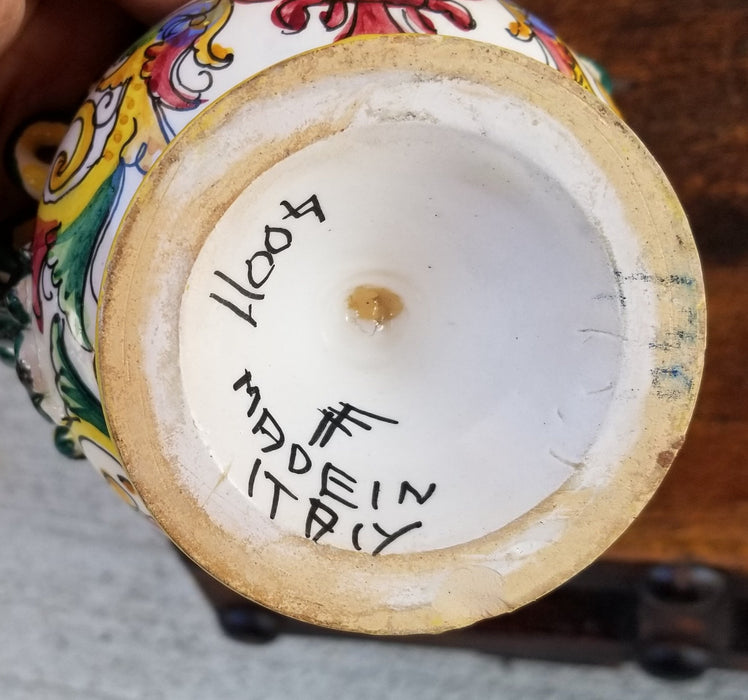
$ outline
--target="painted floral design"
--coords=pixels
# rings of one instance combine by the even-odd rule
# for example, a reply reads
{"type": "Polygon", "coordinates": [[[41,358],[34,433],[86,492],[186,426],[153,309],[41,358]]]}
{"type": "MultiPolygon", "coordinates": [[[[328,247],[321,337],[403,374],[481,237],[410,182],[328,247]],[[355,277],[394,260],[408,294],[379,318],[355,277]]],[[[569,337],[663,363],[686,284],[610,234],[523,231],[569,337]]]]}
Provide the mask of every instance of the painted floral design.
{"type": "Polygon", "coordinates": [[[33,247],[33,272],[35,283],[34,313],[40,330],[43,326],[41,296],[42,267],[46,265],[53,269],[52,282],[58,291],[60,306],[68,321],[72,335],[83,347],[90,350],[93,346],[83,322],[83,304],[90,260],[80,251],[92,250],[120,197],[125,169],[133,168],[144,174],[175,133],[169,122],[169,110],[193,110],[204,101],[201,94],[210,87],[210,79],[198,91],[180,82],[180,67],[189,60],[205,71],[221,69],[231,62],[231,54],[213,41],[231,14],[231,3],[226,0],[214,0],[190,5],[145,36],[142,42],[133,46],[100,82],[74,118],[72,129],[78,135],[73,150],[61,150],[53,164],[44,198],[40,207],[33,247]]]}
{"type": "Polygon", "coordinates": [[[92,288],[91,273],[93,254],[109,227],[123,193],[124,181],[128,171],[144,174],[176,133],[170,122],[170,114],[196,109],[206,101],[203,95],[211,86],[210,72],[230,66],[232,55],[213,40],[228,20],[233,6],[228,0],[211,0],[191,4],[168,19],[129,49],[95,87],[74,118],[70,131],[75,137],[73,145],[61,149],[53,164],[37,217],[31,255],[32,312],[38,331],[49,338],[49,351],[54,373],[54,389],[64,403],[66,413],[56,434],[56,442],[64,453],[79,457],[78,441],[85,435],[114,456],[96,386],[89,386],[77,368],[67,345],[74,343],[93,357],[93,342],[85,322],[85,301],[92,288]],[[190,62],[202,79],[198,88],[189,87],[179,76],[190,62]],[[54,300],[59,310],[44,318],[54,300]]]}
{"type": "Polygon", "coordinates": [[[535,41],[541,46],[546,57],[546,62],[587,89],[592,91],[592,87],[581,66],[574,55],[570,50],[543,21],[526,11],[506,1],[505,7],[515,18],[507,28],[507,32],[516,39],[523,42],[535,41]]]}
{"type": "Polygon", "coordinates": [[[290,32],[300,32],[306,28],[310,20],[310,9],[320,8],[320,21],[329,30],[340,30],[334,40],[363,35],[403,33],[417,33],[436,34],[436,28],[428,14],[440,15],[450,21],[456,28],[467,31],[476,27],[474,18],[468,9],[454,0],[358,0],[350,3],[339,0],[281,0],[272,10],[272,20],[275,25],[290,32]]]}

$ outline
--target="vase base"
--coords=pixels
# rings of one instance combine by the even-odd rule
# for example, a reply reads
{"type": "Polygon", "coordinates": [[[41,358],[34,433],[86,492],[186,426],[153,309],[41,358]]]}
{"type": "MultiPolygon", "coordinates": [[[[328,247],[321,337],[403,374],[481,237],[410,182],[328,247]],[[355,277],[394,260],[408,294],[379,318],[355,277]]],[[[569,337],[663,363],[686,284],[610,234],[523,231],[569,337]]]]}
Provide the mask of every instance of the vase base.
{"type": "Polygon", "coordinates": [[[157,521],[184,552],[228,586],[285,614],[328,626],[373,633],[436,632],[506,612],[547,592],[597,557],[632,520],[659,482],[682,441],[698,387],[703,349],[703,289],[689,229],[663,174],[614,113],[572,82],[545,66],[495,47],[444,37],[397,36],[360,39],[311,52],[270,68],[230,92],[182,132],[143,181],[115,242],[102,295],[97,356],[107,418],[127,472],[157,521]],[[689,338],[675,349],[669,337],[689,338]]]}

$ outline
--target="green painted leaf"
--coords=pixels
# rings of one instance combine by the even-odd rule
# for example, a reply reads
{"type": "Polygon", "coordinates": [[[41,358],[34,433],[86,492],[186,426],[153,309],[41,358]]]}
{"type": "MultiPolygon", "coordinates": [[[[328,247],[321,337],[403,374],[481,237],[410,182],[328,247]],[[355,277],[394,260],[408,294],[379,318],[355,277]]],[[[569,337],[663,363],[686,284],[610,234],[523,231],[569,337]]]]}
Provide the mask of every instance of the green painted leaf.
{"type": "Polygon", "coordinates": [[[22,337],[22,333],[30,325],[30,317],[16,295],[15,290],[10,290],[0,302],[0,360],[10,366],[15,365],[18,347],[22,337]]]}
{"type": "Polygon", "coordinates": [[[86,286],[95,244],[101,234],[120,195],[124,176],[124,166],[120,165],[98,189],[85,209],[72,223],[63,226],[49,254],[53,282],[58,289],[60,307],[66,316],[71,332],[78,342],[86,349],[91,350],[92,344],[86,333],[83,316],[86,286]]]}
{"type": "Polygon", "coordinates": [[[29,256],[24,250],[15,250],[10,235],[4,231],[0,235],[0,360],[11,366],[15,363],[14,343],[30,322],[30,317],[20,302],[15,292],[14,287],[23,276],[29,272],[29,256]]]}
{"type": "Polygon", "coordinates": [[[56,382],[58,390],[71,414],[92,425],[103,434],[109,436],[101,404],[99,400],[86,385],[74,367],[65,346],[64,331],[64,320],[58,315],[53,318],[51,329],[51,340],[52,358],[56,373],[56,382]]]}

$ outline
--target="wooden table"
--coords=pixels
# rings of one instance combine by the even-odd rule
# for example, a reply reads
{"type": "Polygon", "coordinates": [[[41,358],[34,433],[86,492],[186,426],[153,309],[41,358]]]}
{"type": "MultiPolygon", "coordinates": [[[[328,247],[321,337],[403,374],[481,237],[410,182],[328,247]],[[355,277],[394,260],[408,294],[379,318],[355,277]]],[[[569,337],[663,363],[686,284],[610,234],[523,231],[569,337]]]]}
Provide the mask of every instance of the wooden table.
{"type": "Polygon", "coordinates": [[[708,309],[708,350],[699,401],[685,445],[654,499],[623,537],[606,553],[606,559],[633,561],[696,561],[748,573],[748,288],[748,4],[741,0],[610,0],[598,5],[587,0],[530,0],[524,4],[554,27],[576,50],[601,62],[614,78],[614,96],[626,120],[650,150],[669,177],[689,217],[703,263],[708,309]]]}

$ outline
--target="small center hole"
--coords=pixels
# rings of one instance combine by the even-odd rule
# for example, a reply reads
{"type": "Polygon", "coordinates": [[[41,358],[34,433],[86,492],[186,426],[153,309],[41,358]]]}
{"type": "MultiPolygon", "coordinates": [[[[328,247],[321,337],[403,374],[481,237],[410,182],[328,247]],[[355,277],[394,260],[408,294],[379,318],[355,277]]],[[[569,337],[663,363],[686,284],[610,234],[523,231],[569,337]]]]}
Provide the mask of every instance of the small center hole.
{"type": "Polygon", "coordinates": [[[369,285],[360,285],[355,288],[348,297],[348,307],[358,320],[374,322],[378,328],[384,326],[387,322],[396,317],[402,312],[404,305],[398,294],[384,287],[369,285]]]}

